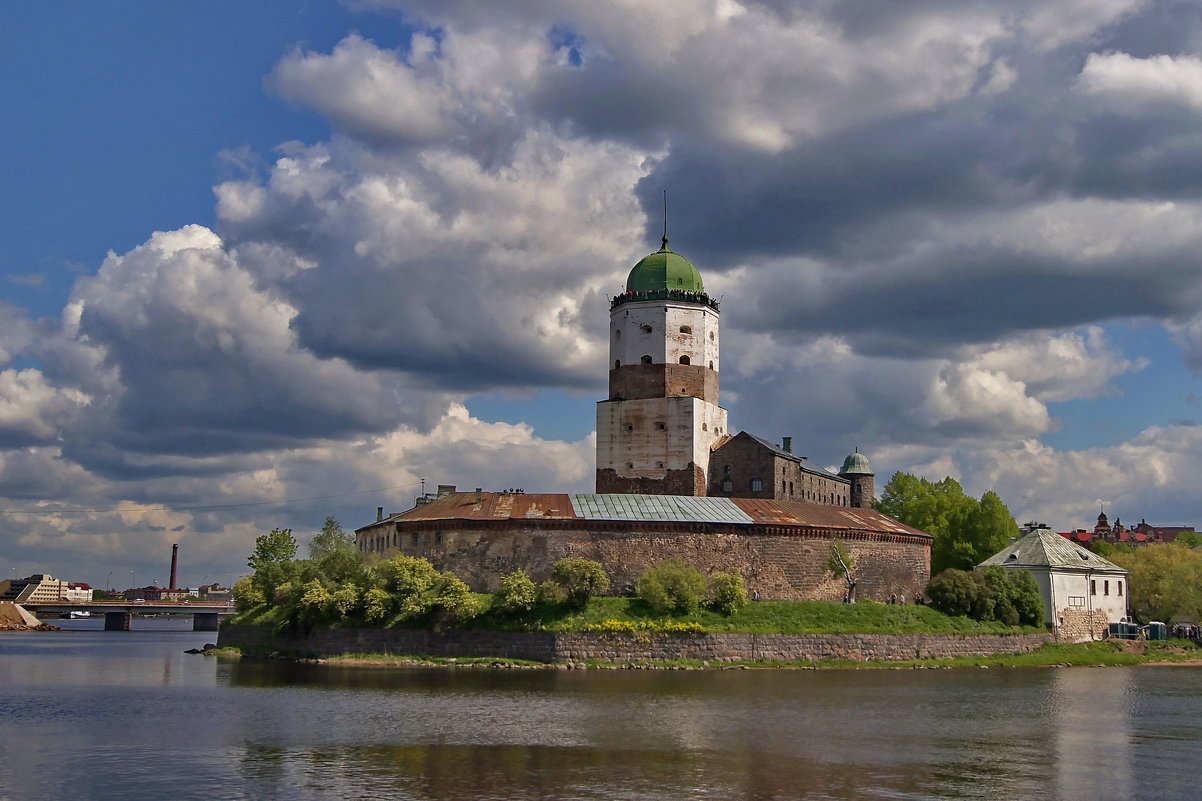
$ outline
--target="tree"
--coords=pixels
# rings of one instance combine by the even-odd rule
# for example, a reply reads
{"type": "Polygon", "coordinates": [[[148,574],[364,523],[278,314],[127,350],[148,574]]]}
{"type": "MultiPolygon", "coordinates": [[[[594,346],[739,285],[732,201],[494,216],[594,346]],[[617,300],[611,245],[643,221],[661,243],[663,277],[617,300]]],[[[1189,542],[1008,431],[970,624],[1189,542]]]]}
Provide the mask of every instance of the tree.
{"type": "Polygon", "coordinates": [[[857,582],[852,576],[856,566],[856,560],[842,540],[837,540],[831,545],[828,563],[828,571],[836,578],[843,578],[848,586],[844,599],[846,603],[855,603],[855,589],[857,582]]]}
{"type": "Polygon", "coordinates": [[[654,611],[661,614],[673,613],[690,614],[700,609],[708,590],[706,578],[696,569],[679,559],[670,559],[659,562],[648,569],[637,581],[637,594],[654,611]]]}
{"type": "Polygon", "coordinates": [[[876,508],[899,521],[932,535],[932,573],[937,574],[949,568],[970,569],[1003,548],[1010,537],[1018,536],[1018,527],[1008,509],[997,494],[991,491],[984,493],[979,501],[967,496],[959,483],[949,476],[936,483],[898,471],[886,485],[876,508]]]}
{"type": "Polygon", "coordinates": [[[1174,544],[1179,544],[1192,549],[1202,545],[1202,535],[1193,530],[1188,530],[1179,534],[1173,541],[1174,544]]]}
{"type": "Polygon", "coordinates": [[[236,609],[241,612],[265,603],[267,598],[250,577],[244,577],[234,584],[232,592],[236,609]]]}
{"type": "Polygon", "coordinates": [[[498,607],[508,612],[514,613],[528,611],[533,608],[538,599],[538,588],[523,570],[519,569],[502,578],[500,589],[495,597],[498,607]]]}
{"type": "Polygon", "coordinates": [[[331,581],[339,584],[350,581],[361,582],[363,575],[363,557],[356,545],[352,534],[347,534],[333,517],[326,517],[321,529],[311,540],[309,546],[310,559],[315,565],[319,573],[331,581]]]}
{"type": "Polygon", "coordinates": [[[1115,552],[1109,557],[1113,562],[1130,570],[1128,585],[1129,603],[1133,613],[1142,621],[1158,620],[1166,622],[1177,616],[1192,616],[1192,610],[1202,606],[1202,585],[1189,583],[1193,563],[1202,561],[1202,554],[1175,543],[1143,547],[1126,552],[1115,552]]]}
{"type": "Polygon", "coordinates": [[[732,571],[715,573],[711,578],[710,587],[709,607],[715,611],[727,615],[733,614],[748,603],[748,595],[743,578],[737,570],[732,571]]]}
{"type": "Polygon", "coordinates": [[[551,571],[550,581],[562,588],[567,602],[573,606],[584,607],[591,596],[603,594],[609,589],[610,583],[602,565],[596,561],[580,558],[569,558],[558,561],[551,571]]]}
{"type": "Polygon", "coordinates": [[[276,528],[267,534],[261,535],[255,539],[255,548],[252,554],[248,559],[248,565],[252,570],[257,571],[262,567],[271,564],[290,562],[296,557],[297,543],[292,534],[291,529],[284,529],[276,528]]]}

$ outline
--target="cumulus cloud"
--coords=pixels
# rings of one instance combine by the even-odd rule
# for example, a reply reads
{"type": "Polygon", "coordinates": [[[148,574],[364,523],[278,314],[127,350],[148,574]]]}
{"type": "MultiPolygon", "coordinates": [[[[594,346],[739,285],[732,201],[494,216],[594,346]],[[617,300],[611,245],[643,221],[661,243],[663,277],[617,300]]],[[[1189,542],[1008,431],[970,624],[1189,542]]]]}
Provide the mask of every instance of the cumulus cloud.
{"type": "Polygon", "coordinates": [[[1150,104],[1169,103],[1196,110],[1202,109],[1202,59],[1190,56],[1174,56],[1161,54],[1147,58],[1138,58],[1122,52],[1089,55],[1078,80],[1078,87],[1082,92],[1099,97],[1112,108],[1125,111],[1137,110],[1150,104]]]}

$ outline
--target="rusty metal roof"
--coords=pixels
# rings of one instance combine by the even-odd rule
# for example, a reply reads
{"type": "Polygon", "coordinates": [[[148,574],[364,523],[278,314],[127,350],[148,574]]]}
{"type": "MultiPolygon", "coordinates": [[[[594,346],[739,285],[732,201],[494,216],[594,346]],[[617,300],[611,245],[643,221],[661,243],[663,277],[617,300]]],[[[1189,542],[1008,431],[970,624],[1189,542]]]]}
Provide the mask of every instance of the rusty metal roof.
{"type": "Polygon", "coordinates": [[[791,501],[765,499],[621,494],[556,494],[486,493],[461,492],[447,495],[364,528],[389,522],[451,520],[550,520],[557,519],[785,525],[908,534],[924,534],[873,510],[791,501]]]}

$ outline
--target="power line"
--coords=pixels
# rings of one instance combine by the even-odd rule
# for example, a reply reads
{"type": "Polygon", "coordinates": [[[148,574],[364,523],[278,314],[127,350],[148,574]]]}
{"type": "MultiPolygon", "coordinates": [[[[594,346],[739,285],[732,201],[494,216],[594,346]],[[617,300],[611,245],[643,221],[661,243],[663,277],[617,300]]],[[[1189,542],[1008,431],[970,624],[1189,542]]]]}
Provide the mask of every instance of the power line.
{"type": "Polygon", "coordinates": [[[99,509],[68,509],[60,510],[46,509],[24,510],[0,510],[0,514],[46,515],[77,514],[99,514],[162,511],[176,512],[185,511],[197,511],[244,508],[347,497],[407,489],[418,486],[422,482],[414,482],[408,485],[344,493],[266,501],[229,504],[194,506],[170,506],[131,508],[99,509]]]}

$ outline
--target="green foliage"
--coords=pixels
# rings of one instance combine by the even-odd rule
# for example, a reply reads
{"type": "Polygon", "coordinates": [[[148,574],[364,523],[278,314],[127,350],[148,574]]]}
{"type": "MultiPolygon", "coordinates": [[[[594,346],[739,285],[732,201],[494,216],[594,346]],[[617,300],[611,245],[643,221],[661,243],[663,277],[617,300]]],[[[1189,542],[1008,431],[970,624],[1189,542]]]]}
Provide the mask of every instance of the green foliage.
{"type": "Polygon", "coordinates": [[[566,598],[566,593],[563,587],[559,584],[551,579],[547,579],[538,585],[537,590],[537,600],[539,604],[549,605],[562,604],[566,598]]]}
{"type": "Polygon", "coordinates": [[[232,591],[235,608],[240,612],[246,611],[256,606],[266,603],[266,598],[261,590],[250,577],[244,577],[234,584],[232,591]]]}
{"type": "Polygon", "coordinates": [[[361,595],[359,589],[356,585],[347,583],[339,586],[332,594],[331,607],[338,617],[346,619],[360,606],[361,595]]]}
{"type": "Polygon", "coordinates": [[[443,573],[438,575],[432,585],[429,608],[437,613],[440,624],[457,625],[477,615],[482,607],[476,597],[462,580],[450,573],[443,573]]]}
{"type": "Polygon", "coordinates": [[[748,595],[743,578],[737,570],[726,572],[720,572],[711,576],[708,608],[725,615],[733,615],[746,605],[748,601],[748,595]]]}
{"type": "Polygon", "coordinates": [[[399,597],[403,598],[428,592],[439,572],[428,559],[398,555],[382,562],[376,568],[376,572],[382,581],[385,589],[399,597]]]}
{"type": "Polygon", "coordinates": [[[552,569],[550,580],[563,590],[566,602],[570,605],[578,607],[584,606],[590,597],[603,594],[609,589],[610,582],[601,564],[595,561],[581,558],[567,558],[559,561],[552,569]]]}
{"type": "Polygon", "coordinates": [[[286,606],[292,603],[294,599],[293,597],[298,587],[291,582],[285,582],[277,586],[271,597],[271,603],[276,606],[286,606]]]}
{"type": "Polygon", "coordinates": [[[670,613],[688,614],[697,611],[701,606],[708,590],[706,578],[693,567],[678,559],[663,560],[652,566],[638,579],[636,591],[638,596],[654,611],[661,614],[670,613]]]}
{"type": "Polygon", "coordinates": [[[1114,553],[1108,559],[1129,570],[1129,604],[1136,617],[1145,622],[1152,620],[1167,622],[1177,618],[1189,618],[1202,623],[1202,583],[1197,578],[1202,575],[1202,554],[1175,542],[1169,544],[1147,546],[1124,553],[1114,553]]]}
{"type": "Polygon", "coordinates": [[[494,604],[505,611],[514,612],[523,612],[531,610],[538,601],[538,588],[524,571],[520,569],[503,577],[501,583],[499,591],[495,596],[494,604]]]}
{"type": "Polygon", "coordinates": [[[297,601],[289,611],[288,620],[295,625],[311,626],[326,622],[331,616],[333,596],[319,579],[314,578],[308,581],[301,589],[297,601]]]}
{"type": "Polygon", "coordinates": [[[932,571],[937,574],[949,568],[970,569],[1006,546],[1010,537],[1018,536],[1018,527],[1008,509],[997,494],[991,491],[984,493],[978,502],[965,494],[960,484],[949,476],[936,483],[898,471],[885,487],[875,507],[883,513],[932,535],[932,571]]]}
{"type": "Polygon", "coordinates": [[[828,560],[828,571],[836,578],[847,578],[853,573],[857,564],[856,558],[851,554],[843,540],[837,540],[832,543],[828,560]]]}
{"type": "Polygon", "coordinates": [[[256,586],[265,598],[273,598],[279,586],[297,577],[297,564],[293,561],[297,550],[297,544],[289,529],[277,529],[256,538],[254,551],[248,559],[248,565],[254,572],[252,578],[256,586]]]}
{"type": "Polygon", "coordinates": [[[368,621],[381,621],[393,613],[394,606],[392,596],[386,591],[377,587],[369,589],[363,594],[362,605],[364,619],[368,621]]]}
{"type": "Polygon", "coordinates": [[[926,596],[930,605],[939,611],[950,616],[963,616],[978,620],[992,619],[992,603],[982,574],[954,569],[948,569],[933,577],[927,586],[926,596]]]}
{"type": "Polygon", "coordinates": [[[946,570],[933,578],[926,589],[929,604],[947,615],[968,617],[981,621],[996,621],[1008,626],[1040,626],[1044,620],[1044,609],[1038,585],[1027,571],[991,566],[980,571],[946,570]]]}
{"type": "Polygon", "coordinates": [[[1202,545],[1202,535],[1193,530],[1188,530],[1181,533],[1173,540],[1173,544],[1181,545],[1192,549],[1202,545]]]}
{"type": "Polygon", "coordinates": [[[337,521],[331,517],[326,517],[322,528],[312,539],[309,546],[310,560],[322,576],[338,585],[347,582],[361,583],[364,578],[364,560],[355,543],[353,535],[345,532],[337,521]]]}

